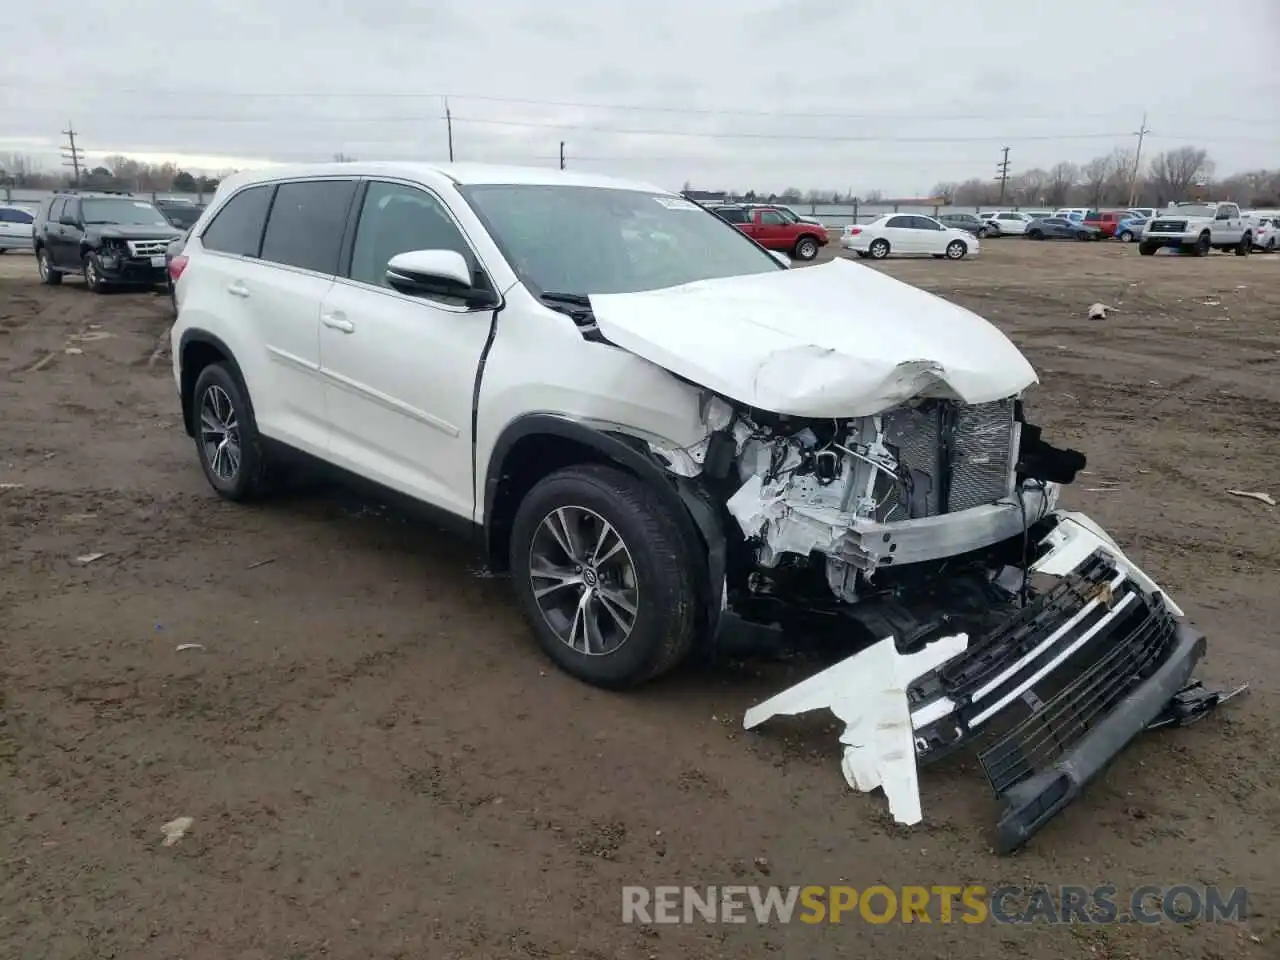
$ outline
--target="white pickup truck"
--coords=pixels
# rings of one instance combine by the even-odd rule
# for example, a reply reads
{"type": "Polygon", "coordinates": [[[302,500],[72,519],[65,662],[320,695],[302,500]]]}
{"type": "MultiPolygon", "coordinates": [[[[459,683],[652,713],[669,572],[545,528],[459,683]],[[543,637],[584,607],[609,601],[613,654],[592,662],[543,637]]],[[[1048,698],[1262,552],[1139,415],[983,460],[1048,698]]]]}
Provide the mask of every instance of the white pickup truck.
{"type": "Polygon", "coordinates": [[[1150,256],[1163,247],[1177,248],[1201,256],[1207,255],[1212,249],[1232,250],[1239,256],[1249,255],[1252,247],[1252,222],[1243,216],[1237,203],[1179,203],[1160,211],[1144,226],[1139,247],[1140,255],[1150,256]]]}

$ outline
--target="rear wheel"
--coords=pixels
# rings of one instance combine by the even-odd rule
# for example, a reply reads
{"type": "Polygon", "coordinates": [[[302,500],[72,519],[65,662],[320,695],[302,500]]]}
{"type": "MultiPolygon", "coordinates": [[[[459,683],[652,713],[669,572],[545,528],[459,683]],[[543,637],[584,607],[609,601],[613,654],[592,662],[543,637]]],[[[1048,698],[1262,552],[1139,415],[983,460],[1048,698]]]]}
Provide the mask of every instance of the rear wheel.
{"type": "Polygon", "coordinates": [[[875,259],[884,259],[890,254],[890,242],[882,238],[879,238],[871,243],[868,251],[871,257],[875,259]]]}
{"type": "Polygon", "coordinates": [[[47,249],[42,247],[37,254],[37,265],[41,282],[51,286],[59,285],[62,281],[62,274],[53,268],[47,249]]]}
{"type": "Polygon", "coordinates": [[[1028,231],[1027,236],[1033,240],[1045,240],[1045,235],[1041,230],[1036,229],[1028,231]]]}
{"type": "Polygon", "coordinates": [[[559,470],[538,483],[520,504],[513,524],[509,564],[519,601],[544,652],[565,672],[593,685],[616,688],[636,685],[669,670],[686,657],[695,639],[699,607],[690,549],[678,526],[655,492],[636,477],[608,466],[582,465],[559,470]]]}
{"type": "Polygon", "coordinates": [[[1118,239],[1123,242],[1128,243],[1133,242],[1135,238],[1132,232],[1125,230],[1118,235],[1118,239]]]}
{"type": "Polygon", "coordinates": [[[197,379],[193,393],[193,413],[196,445],[201,466],[209,483],[220,496],[232,501],[245,501],[261,495],[266,489],[267,459],[245,388],[226,366],[215,363],[205,367],[197,379]]]}

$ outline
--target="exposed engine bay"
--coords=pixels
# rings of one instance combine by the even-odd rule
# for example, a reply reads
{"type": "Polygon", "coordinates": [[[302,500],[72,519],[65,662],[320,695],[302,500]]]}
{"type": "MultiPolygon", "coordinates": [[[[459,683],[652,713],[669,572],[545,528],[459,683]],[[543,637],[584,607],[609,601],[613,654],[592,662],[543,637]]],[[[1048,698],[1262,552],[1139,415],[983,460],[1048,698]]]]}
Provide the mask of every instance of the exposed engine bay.
{"type": "Polygon", "coordinates": [[[704,401],[705,440],[685,450],[648,444],[670,473],[696,484],[720,508],[727,541],[723,604],[743,619],[805,634],[840,638],[860,651],[747,712],[748,729],[774,716],[826,707],[846,722],[842,767],[849,784],[863,791],[884,788],[893,815],[906,824],[921,819],[916,767],[981,738],[990,740],[978,757],[994,793],[1005,803],[996,844],[1003,852],[1017,848],[1063,807],[1127,742],[1148,727],[1189,721],[1226,697],[1202,691],[1190,678],[1206,642],[1177,606],[1087,517],[1057,509],[1058,494],[1087,464],[1081,452],[1050,446],[1027,420],[1018,396],[974,405],[936,396],[913,401],[872,416],[824,421],[763,413],[711,395],[704,401]]]}

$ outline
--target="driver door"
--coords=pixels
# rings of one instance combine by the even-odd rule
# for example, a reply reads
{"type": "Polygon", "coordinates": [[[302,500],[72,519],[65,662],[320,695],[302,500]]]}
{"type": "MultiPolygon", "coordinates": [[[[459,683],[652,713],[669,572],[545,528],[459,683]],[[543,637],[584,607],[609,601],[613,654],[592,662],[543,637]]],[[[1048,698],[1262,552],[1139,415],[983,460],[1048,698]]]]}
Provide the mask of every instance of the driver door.
{"type": "Polygon", "coordinates": [[[403,294],[389,287],[384,279],[389,259],[400,252],[429,249],[451,249],[464,256],[481,286],[490,284],[468,242],[443,201],[422,187],[372,179],[357,199],[358,216],[349,260],[320,305],[320,364],[330,428],[329,453],[335,464],[452,513],[470,517],[475,506],[471,454],[473,393],[478,365],[494,319],[494,310],[469,308],[456,301],[403,294]]]}

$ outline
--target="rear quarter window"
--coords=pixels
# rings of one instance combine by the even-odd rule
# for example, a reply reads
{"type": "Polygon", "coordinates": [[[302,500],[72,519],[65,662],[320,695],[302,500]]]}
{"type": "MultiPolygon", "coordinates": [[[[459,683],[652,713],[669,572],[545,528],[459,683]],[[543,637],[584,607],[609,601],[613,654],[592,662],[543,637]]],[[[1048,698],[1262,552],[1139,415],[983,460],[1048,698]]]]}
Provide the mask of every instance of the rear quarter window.
{"type": "Polygon", "coordinates": [[[234,195],[214,217],[201,236],[202,245],[207,249],[235,255],[256,257],[259,253],[267,214],[275,187],[271,183],[247,188],[234,195]]]}

